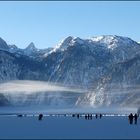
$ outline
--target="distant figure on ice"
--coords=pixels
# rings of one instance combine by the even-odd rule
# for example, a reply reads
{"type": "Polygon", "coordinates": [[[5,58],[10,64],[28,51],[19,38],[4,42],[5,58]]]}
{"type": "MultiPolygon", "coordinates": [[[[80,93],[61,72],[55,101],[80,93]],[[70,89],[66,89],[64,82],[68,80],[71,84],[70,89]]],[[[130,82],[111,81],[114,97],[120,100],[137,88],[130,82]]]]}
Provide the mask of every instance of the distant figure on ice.
{"type": "Polygon", "coordinates": [[[72,114],[72,117],[75,117],[75,114],[72,114]]]}
{"type": "Polygon", "coordinates": [[[85,116],[86,121],[88,117],[86,113],[85,116]]]}
{"type": "Polygon", "coordinates": [[[96,114],[95,116],[97,120],[98,115],[96,114]]]}
{"type": "Polygon", "coordinates": [[[23,115],[21,114],[16,115],[19,117],[23,117],[23,115]]]}
{"type": "Polygon", "coordinates": [[[92,114],[90,114],[90,118],[92,121],[92,114]]]}
{"type": "Polygon", "coordinates": [[[43,114],[39,114],[38,120],[42,120],[43,116],[43,114]]]}
{"type": "Polygon", "coordinates": [[[135,123],[136,125],[137,123],[138,115],[135,113],[134,117],[135,123]]]}
{"type": "Polygon", "coordinates": [[[128,116],[129,118],[129,123],[132,124],[133,124],[133,114],[132,113],[128,116]]]}
{"type": "Polygon", "coordinates": [[[78,113],[77,116],[78,120],[80,116],[78,113]]]}
{"type": "Polygon", "coordinates": [[[102,118],[102,114],[100,114],[100,120],[102,118]]]}

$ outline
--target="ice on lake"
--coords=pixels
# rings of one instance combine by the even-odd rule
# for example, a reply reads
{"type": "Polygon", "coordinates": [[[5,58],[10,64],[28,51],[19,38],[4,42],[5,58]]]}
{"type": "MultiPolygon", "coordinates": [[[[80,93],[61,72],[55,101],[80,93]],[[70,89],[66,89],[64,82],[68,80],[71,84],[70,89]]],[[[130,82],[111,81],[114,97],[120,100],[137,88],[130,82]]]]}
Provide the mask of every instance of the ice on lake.
{"type": "MultiPolygon", "coordinates": [[[[73,118],[70,112],[73,110],[68,110],[70,111],[66,113],[68,115],[63,115],[66,110],[62,110],[54,111],[51,110],[47,112],[43,112],[44,116],[42,120],[40,121],[38,120],[39,110],[38,112],[34,110],[33,112],[27,112],[23,111],[19,112],[24,115],[22,116],[24,117],[17,117],[18,111],[14,114],[2,114],[2,112],[1,111],[0,120],[0,139],[11,138],[9,139],[14,139],[18,138],[23,139],[27,138],[38,139],[97,139],[95,138],[102,139],[129,139],[129,138],[133,139],[140,138],[140,132],[139,134],[140,126],[140,121],[138,117],[138,122],[136,126],[135,124],[131,125],[129,123],[127,114],[123,114],[121,113],[119,114],[115,113],[115,114],[102,112],[104,116],[100,119],[98,116],[97,120],[94,115],[96,114],[93,114],[93,119],[91,120],[85,120],[84,114],[81,111],[77,112],[79,113],[81,112],[79,119],[75,116],[73,118]],[[24,114],[28,113],[25,117],[24,114]]],[[[76,109],[73,113],[77,113],[76,109]]],[[[99,114],[99,109],[98,111],[96,110],[99,114]]]]}

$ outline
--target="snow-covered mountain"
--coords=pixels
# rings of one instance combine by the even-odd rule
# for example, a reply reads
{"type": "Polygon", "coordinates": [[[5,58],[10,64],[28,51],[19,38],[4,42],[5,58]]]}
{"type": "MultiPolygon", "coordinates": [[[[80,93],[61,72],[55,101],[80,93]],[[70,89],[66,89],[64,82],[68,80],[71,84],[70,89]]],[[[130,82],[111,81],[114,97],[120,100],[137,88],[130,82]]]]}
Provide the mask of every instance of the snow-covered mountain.
{"type": "Polygon", "coordinates": [[[32,42],[24,49],[19,48],[15,45],[8,45],[1,37],[0,39],[0,50],[6,51],[12,53],[20,55],[24,55],[35,59],[42,59],[42,57],[45,57],[53,48],[40,49],[36,48],[34,43],[32,42]]]}
{"type": "Polygon", "coordinates": [[[15,45],[8,45],[8,48],[9,52],[14,53],[19,51],[20,49],[15,45]]]}
{"type": "Polygon", "coordinates": [[[53,48],[40,49],[36,48],[34,43],[32,42],[24,49],[23,50],[23,54],[32,58],[37,59],[42,59],[42,57],[46,56],[52,49],[53,48]]]}
{"type": "Polygon", "coordinates": [[[139,106],[140,101],[140,96],[137,94],[139,90],[138,88],[140,83],[140,75],[139,71],[140,67],[140,44],[127,37],[118,36],[114,35],[105,35],[97,37],[93,37],[86,39],[82,39],[78,37],[74,37],[70,36],[62,41],[55,47],[51,49],[47,49],[41,50],[37,49],[32,42],[27,48],[22,50],[18,53],[20,49],[14,46],[7,45],[5,41],[2,40],[0,44],[0,79],[2,83],[5,80],[18,79],[39,80],[43,80],[55,83],[59,83],[69,87],[75,87],[83,89],[87,89],[89,92],[85,94],[78,95],[75,105],[93,105],[91,106],[100,105],[128,105],[135,106],[139,106]],[[17,51],[9,51],[9,47],[11,48],[10,50],[19,50],[17,51]],[[138,90],[134,90],[135,85],[138,90]]]}
{"type": "Polygon", "coordinates": [[[28,56],[33,54],[34,53],[38,51],[38,50],[35,46],[33,42],[31,42],[24,50],[24,54],[28,56]]]}
{"type": "Polygon", "coordinates": [[[0,50],[8,50],[9,48],[6,42],[1,38],[0,39],[0,50]]]}
{"type": "Polygon", "coordinates": [[[84,40],[79,38],[68,37],[55,48],[53,49],[46,59],[44,59],[44,63],[49,66],[48,70],[52,68],[54,72],[50,75],[50,80],[59,82],[63,81],[66,84],[76,84],[83,87],[88,86],[89,88],[89,86],[93,87],[102,76],[109,70],[111,66],[121,62],[128,61],[128,60],[133,58],[137,54],[139,54],[140,50],[140,45],[136,42],[128,38],[115,36],[106,36],[106,40],[104,36],[103,37],[103,38],[99,37],[93,39],[94,38],[84,40]],[[108,47],[108,46],[111,42],[112,47],[108,47]],[[114,41],[115,39],[115,43],[112,43],[114,41]],[[101,42],[103,43],[98,43],[101,42]]]}

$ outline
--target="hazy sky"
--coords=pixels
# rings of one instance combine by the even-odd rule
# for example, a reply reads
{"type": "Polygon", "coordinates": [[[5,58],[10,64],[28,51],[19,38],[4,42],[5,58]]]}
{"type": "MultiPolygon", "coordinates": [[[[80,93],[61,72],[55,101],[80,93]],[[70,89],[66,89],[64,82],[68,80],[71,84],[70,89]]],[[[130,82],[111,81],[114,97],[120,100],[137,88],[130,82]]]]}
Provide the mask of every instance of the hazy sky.
{"type": "Polygon", "coordinates": [[[83,38],[87,38],[92,36],[103,35],[118,35],[127,36],[137,41],[140,41],[140,2],[124,1],[126,2],[113,2],[115,1],[109,2],[106,1],[102,2],[81,2],[79,1],[75,2],[69,1],[62,2],[58,1],[58,2],[53,1],[45,2],[34,1],[28,2],[4,2],[0,1],[0,37],[1,37],[10,44],[16,44],[19,48],[24,48],[31,42],[35,43],[36,47],[41,48],[53,47],[57,44],[64,38],[70,35],[73,36],[77,36],[83,38]]]}

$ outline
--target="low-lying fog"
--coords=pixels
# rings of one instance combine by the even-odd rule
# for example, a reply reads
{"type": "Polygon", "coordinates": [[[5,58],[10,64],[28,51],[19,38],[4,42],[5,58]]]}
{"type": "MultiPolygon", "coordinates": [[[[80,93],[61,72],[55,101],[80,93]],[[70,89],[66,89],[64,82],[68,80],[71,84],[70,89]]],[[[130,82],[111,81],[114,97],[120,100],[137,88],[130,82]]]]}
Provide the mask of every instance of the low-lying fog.
{"type": "MultiPolygon", "coordinates": [[[[108,108],[113,107],[114,104],[115,106],[119,107],[119,111],[122,104],[123,107],[128,107],[128,109],[133,106],[136,110],[136,107],[139,107],[140,99],[139,93],[140,89],[138,85],[134,86],[130,85],[123,85],[123,88],[119,85],[107,85],[109,90],[107,92],[106,90],[92,91],[88,90],[80,89],[73,87],[67,87],[61,84],[42,81],[20,80],[12,80],[14,81],[1,82],[0,85],[0,106],[7,106],[7,105],[11,106],[11,105],[16,107],[20,106],[24,106],[28,107],[31,106],[35,107],[35,108],[40,106],[42,108],[43,106],[51,108],[57,108],[57,107],[61,109],[68,108],[84,107],[98,109],[95,107],[99,107],[101,106],[105,108],[105,106],[108,108]]],[[[86,108],[83,110],[87,110],[86,108]]]]}
{"type": "MultiPolygon", "coordinates": [[[[14,93],[12,94],[21,93],[28,94],[32,93],[47,92],[51,92],[55,93],[59,92],[76,93],[93,93],[94,95],[94,91],[88,90],[82,88],[82,89],[74,87],[67,87],[63,85],[58,83],[54,83],[42,81],[38,81],[24,80],[11,80],[13,81],[1,82],[0,85],[0,93],[14,93]]],[[[140,90],[140,86],[138,85],[126,85],[124,84],[123,86],[118,84],[109,84],[106,86],[108,90],[107,91],[105,90],[102,91],[103,90],[96,91],[96,94],[99,94],[101,91],[106,94],[109,96],[111,95],[116,96],[121,95],[132,94],[130,95],[137,94],[138,96],[140,90]]],[[[102,90],[102,87],[101,88],[102,90]]]]}
{"type": "Polygon", "coordinates": [[[53,92],[72,92],[83,93],[87,91],[84,90],[66,87],[59,84],[50,83],[48,82],[38,81],[22,80],[12,80],[14,81],[3,82],[5,83],[0,83],[0,93],[15,93],[13,94],[18,93],[23,93],[27,94],[39,92],[50,92],[48,91],[53,92]]]}

